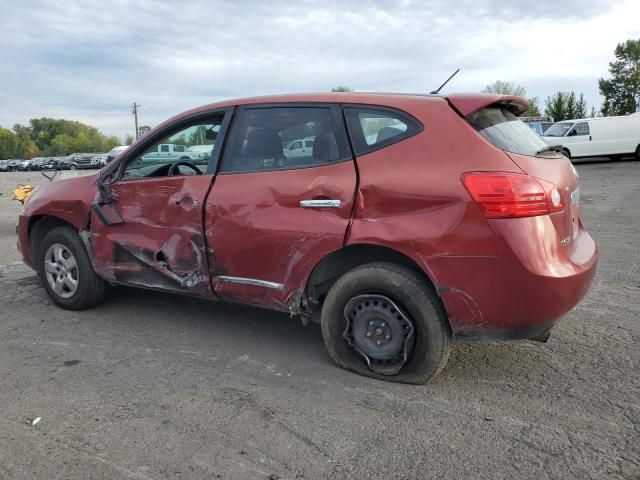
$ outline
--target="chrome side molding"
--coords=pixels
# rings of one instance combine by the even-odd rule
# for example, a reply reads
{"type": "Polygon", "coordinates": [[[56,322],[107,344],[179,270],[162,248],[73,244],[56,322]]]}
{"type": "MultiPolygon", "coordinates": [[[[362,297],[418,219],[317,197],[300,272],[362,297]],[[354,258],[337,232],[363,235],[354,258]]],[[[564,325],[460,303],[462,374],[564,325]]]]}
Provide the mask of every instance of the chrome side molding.
{"type": "Polygon", "coordinates": [[[257,286],[267,288],[279,290],[283,290],[284,286],[285,285],[274,282],[256,279],[240,277],[228,276],[218,276],[214,277],[214,281],[218,281],[224,283],[233,283],[237,284],[257,286]]]}

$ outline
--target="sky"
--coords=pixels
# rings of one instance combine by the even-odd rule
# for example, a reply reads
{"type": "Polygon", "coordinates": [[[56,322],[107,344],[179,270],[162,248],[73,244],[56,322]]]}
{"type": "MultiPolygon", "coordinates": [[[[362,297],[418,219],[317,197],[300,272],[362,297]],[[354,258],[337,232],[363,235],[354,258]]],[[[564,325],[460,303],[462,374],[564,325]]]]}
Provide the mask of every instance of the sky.
{"type": "Polygon", "coordinates": [[[135,132],[129,104],[140,103],[140,124],[152,126],[175,114],[196,106],[229,98],[296,92],[323,92],[341,84],[362,91],[428,92],[438,87],[458,67],[461,71],[442,92],[476,92],[498,79],[524,85],[528,96],[543,99],[559,90],[583,92],[589,107],[601,105],[597,79],[607,76],[615,45],[630,38],[640,38],[640,0],[473,0],[287,1],[152,0],[83,2],[60,0],[2,0],[0,4],[0,126],[11,128],[16,123],[26,124],[30,118],[48,117],[73,119],[94,125],[106,134],[124,137],[135,132]]]}

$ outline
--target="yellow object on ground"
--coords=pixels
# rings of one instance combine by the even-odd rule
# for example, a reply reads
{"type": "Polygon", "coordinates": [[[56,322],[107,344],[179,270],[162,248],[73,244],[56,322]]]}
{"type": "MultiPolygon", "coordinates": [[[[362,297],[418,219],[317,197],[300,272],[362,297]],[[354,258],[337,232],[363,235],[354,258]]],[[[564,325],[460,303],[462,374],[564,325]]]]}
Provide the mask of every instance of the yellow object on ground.
{"type": "Polygon", "coordinates": [[[14,196],[14,200],[17,200],[24,204],[24,202],[29,195],[35,188],[34,186],[28,185],[18,185],[16,189],[13,190],[14,196]]]}

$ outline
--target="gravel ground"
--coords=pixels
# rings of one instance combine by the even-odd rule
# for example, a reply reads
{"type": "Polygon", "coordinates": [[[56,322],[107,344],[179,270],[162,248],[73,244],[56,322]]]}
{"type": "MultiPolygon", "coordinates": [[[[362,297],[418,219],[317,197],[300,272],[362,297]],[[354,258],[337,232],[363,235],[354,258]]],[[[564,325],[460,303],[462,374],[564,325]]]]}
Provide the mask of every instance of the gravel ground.
{"type": "Polygon", "coordinates": [[[14,226],[19,207],[8,192],[15,184],[44,181],[37,173],[0,173],[0,479],[174,478],[178,479],[319,478],[627,479],[640,479],[640,260],[640,162],[578,165],[582,181],[582,217],[601,249],[600,269],[589,296],[556,327],[547,343],[455,343],[448,366],[433,384],[420,387],[373,381],[334,367],[325,352],[319,325],[302,326],[299,321],[267,311],[126,288],[114,289],[106,303],[86,312],[68,312],[51,305],[33,273],[19,263],[14,226]],[[42,420],[33,427],[29,422],[38,416],[42,420]]]}

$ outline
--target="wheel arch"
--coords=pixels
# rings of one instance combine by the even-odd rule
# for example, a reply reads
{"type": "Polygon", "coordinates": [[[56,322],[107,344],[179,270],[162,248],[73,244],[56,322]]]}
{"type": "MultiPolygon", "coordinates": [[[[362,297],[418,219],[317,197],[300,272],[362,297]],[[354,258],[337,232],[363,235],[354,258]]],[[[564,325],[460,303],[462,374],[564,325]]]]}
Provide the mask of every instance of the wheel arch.
{"type": "Polygon", "coordinates": [[[315,266],[308,277],[305,291],[312,304],[321,304],[330,289],[338,278],[350,270],[364,264],[374,262],[387,262],[401,265],[414,271],[420,275],[439,297],[435,283],[428,273],[417,263],[405,254],[386,246],[372,244],[360,243],[345,246],[324,256],[315,266]]]}
{"type": "Polygon", "coordinates": [[[32,257],[35,261],[35,257],[38,247],[38,241],[43,237],[46,232],[55,228],[66,226],[77,232],[79,230],[72,223],[57,216],[45,214],[43,215],[34,215],[29,219],[28,228],[28,234],[29,246],[31,250],[32,257]]]}

